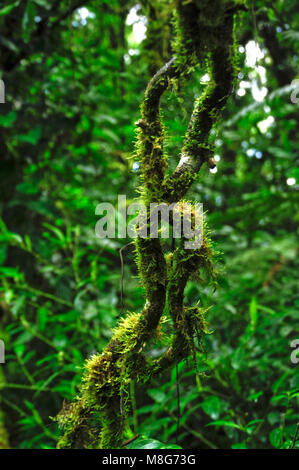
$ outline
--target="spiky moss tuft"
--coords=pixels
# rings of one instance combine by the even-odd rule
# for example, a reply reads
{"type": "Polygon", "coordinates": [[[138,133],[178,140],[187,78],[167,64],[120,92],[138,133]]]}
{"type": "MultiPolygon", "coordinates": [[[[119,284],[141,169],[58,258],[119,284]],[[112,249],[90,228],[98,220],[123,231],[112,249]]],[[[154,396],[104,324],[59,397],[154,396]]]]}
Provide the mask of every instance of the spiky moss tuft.
{"type": "MultiPolygon", "coordinates": [[[[145,325],[141,314],[131,313],[121,320],[118,326],[114,331],[113,338],[102,354],[94,355],[86,361],[81,392],[75,403],[64,407],[57,418],[59,425],[64,429],[64,433],[58,445],[59,448],[87,447],[108,448],[118,448],[122,442],[126,429],[126,418],[128,410],[128,387],[132,377],[136,377],[139,381],[146,382],[152,374],[151,365],[141,358],[137,360],[142,349],[145,338],[145,325]],[[85,432],[91,428],[91,422],[95,416],[97,420],[97,425],[90,437],[85,432]],[[94,433],[99,436],[96,440],[94,433]]],[[[159,328],[155,332],[159,336],[159,328]]]]}
{"type": "Polygon", "coordinates": [[[164,308],[166,285],[166,265],[159,239],[144,239],[138,238],[136,242],[137,256],[140,275],[146,290],[147,301],[142,313],[130,313],[125,318],[120,320],[118,327],[114,331],[111,341],[102,353],[91,357],[86,363],[81,392],[75,412],[66,423],[65,438],[60,445],[72,447],[77,436],[82,434],[81,429],[87,423],[80,420],[85,411],[89,418],[97,412],[100,429],[98,438],[97,447],[102,448],[115,448],[119,447],[126,431],[126,417],[128,405],[128,386],[133,376],[146,381],[152,372],[148,367],[141,368],[142,360],[136,360],[141,353],[143,344],[154,337],[164,308]]]}
{"type": "Polygon", "coordinates": [[[151,365],[152,369],[152,376],[168,367],[178,363],[182,360],[187,358],[191,355],[193,358],[197,370],[196,351],[199,346],[200,348],[202,336],[210,333],[207,328],[207,324],[205,318],[205,314],[208,309],[201,309],[198,307],[190,307],[188,308],[182,308],[176,319],[174,326],[174,333],[172,334],[170,346],[167,352],[160,358],[151,365]]]}
{"type": "Polygon", "coordinates": [[[177,320],[178,328],[181,334],[184,338],[188,348],[188,352],[192,355],[194,360],[195,366],[197,365],[196,356],[196,339],[199,346],[200,345],[203,334],[207,334],[209,333],[206,320],[205,315],[208,309],[202,309],[198,307],[187,307],[183,309],[181,317],[177,320]]]}
{"type": "Polygon", "coordinates": [[[129,365],[131,355],[137,352],[142,346],[146,330],[144,323],[142,320],[142,314],[138,313],[129,313],[125,318],[121,319],[118,326],[113,333],[112,340],[102,354],[96,355],[87,360],[85,368],[86,372],[83,381],[83,399],[90,406],[98,406],[102,408],[103,401],[106,408],[106,402],[107,398],[112,398],[118,395],[122,388],[127,386],[130,381],[130,377],[127,373],[127,368],[132,369],[132,364],[129,365]]]}
{"type": "Polygon", "coordinates": [[[166,281],[167,275],[166,264],[164,256],[161,247],[160,240],[153,238],[145,238],[137,237],[135,241],[136,251],[136,260],[140,275],[145,288],[150,292],[153,285],[158,283],[164,285],[166,281]]]}
{"type": "MultiPolygon", "coordinates": [[[[161,185],[164,178],[164,173],[166,166],[166,159],[163,151],[164,131],[159,112],[151,123],[145,120],[145,119],[138,121],[139,130],[136,148],[136,157],[141,166],[141,179],[142,183],[140,191],[145,203],[148,203],[152,201],[159,201],[161,197],[160,192],[161,185]]],[[[147,114],[143,111],[142,109],[142,114],[147,114]]]]}
{"type": "Polygon", "coordinates": [[[218,43],[215,33],[215,29],[221,22],[223,18],[225,7],[228,2],[221,0],[205,0],[186,2],[182,0],[177,0],[177,7],[174,11],[174,16],[175,38],[173,42],[173,48],[176,54],[176,64],[179,69],[181,74],[183,73],[190,74],[195,66],[199,64],[203,65],[208,51],[218,43]]]}
{"type": "Polygon", "coordinates": [[[55,418],[59,426],[63,431],[63,433],[58,441],[57,448],[61,449],[76,448],[86,448],[90,447],[92,448],[97,445],[96,433],[92,432],[92,428],[89,424],[88,416],[89,414],[89,410],[87,406],[85,407],[83,402],[78,396],[73,403],[68,404],[64,403],[63,407],[59,414],[55,418]]]}
{"type": "MultiPolygon", "coordinates": [[[[201,217],[203,217],[202,224],[202,241],[200,246],[195,249],[186,249],[185,245],[187,238],[181,237],[179,245],[171,257],[171,260],[173,264],[173,269],[171,275],[173,277],[182,277],[184,270],[189,277],[191,275],[200,268],[206,269],[210,276],[214,278],[215,274],[213,270],[213,263],[215,254],[212,241],[210,237],[210,232],[203,214],[201,217]]],[[[187,227],[189,226],[191,231],[195,232],[195,226],[198,222],[196,215],[196,205],[190,201],[186,200],[182,200],[176,204],[176,208],[187,227]]],[[[188,240],[188,241],[192,241],[194,237],[188,240]]]]}

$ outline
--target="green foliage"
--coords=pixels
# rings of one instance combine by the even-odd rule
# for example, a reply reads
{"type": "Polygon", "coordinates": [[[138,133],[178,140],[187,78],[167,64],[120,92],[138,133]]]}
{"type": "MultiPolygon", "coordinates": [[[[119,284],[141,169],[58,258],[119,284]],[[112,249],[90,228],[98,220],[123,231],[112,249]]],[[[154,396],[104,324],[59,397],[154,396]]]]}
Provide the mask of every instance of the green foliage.
{"type": "MultiPolygon", "coordinates": [[[[69,11],[74,2],[65,1],[53,3],[45,0],[4,4],[0,6],[2,62],[1,74],[6,86],[6,104],[0,104],[1,163],[0,290],[0,337],[6,344],[6,363],[0,365],[0,445],[16,448],[56,448],[59,432],[55,418],[65,400],[65,411],[78,393],[81,373],[87,358],[90,365],[111,339],[121,309],[119,249],[130,240],[99,240],[94,233],[96,204],[105,200],[116,206],[118,194],[126,194],[130,203],[136,195],[137,173],[132,171],[133,161],[139,161],[138,151],[134,153],[134,123],[139,117],[139,106],[148,78],[149,55],[144,53],[145,43],[128,44],[133,30],[125,21],[133,3],[116,1],[84,4],[91,14],[84,23],[77,10],[69,11]]],[[[291,102],[289,85],[296,76],[298,57],[295,53],[298,19],[295,0],[284,2],[255,2],[254,13],[242,12],[235,32],[237,43],[245,47],[249,41],[256,41],[263,52],[254,65],[250,65],[241,49],[237,51],[240,75],[224,114],[207,145],[217,156],[217,174],[210,173],[204,166],[187,197],[203,202],[216,250],[221,251],[217,291],[198,283],[198,274],[186,285],[185,302],[190,312],[205,312],[205,334],[201,331],[201,350],[197,338],[192,338],[192,355],[172,370],[152,379],[150,389],[141,383],[127,383],[123,404],[131,413],[125,425],[128,439],[140,434],[128,448],[299,448],[295,438],[299,414],[299,367],[290,361],[290,342],[298,336],[298,251],[295,233],[298,221],[298,148],[298,105],[291,102]],[[265,87],[268,93],[262,101],[255,101],[256,91],[265,87]],[[178,422],[177,379],[180,391],[180,417],[178,422]],[[295,178],[296,185],[287,185],[289,178],[295,178]],[[276,50],[283,51],[277,61],[276,50]]],[[[162,102],[163,125],[160,129],[171,170],[175,168],[194,99],[209,86],[201,79],[207,68],[204,61],[181,90],[176,83],[162,102]]],[[[124,257],[125,311],[141,312],[146,282],[138,283],[133,251],[127,247],[124,257]]],[[[166,350],[170,334],[169,319],[163,323],[155,343],[147,346],[146,355],[152,361],[166,350]]],[[[171,38],[169,12],[162,10],[155,20],[168,28],[162,35],[167,44],[171,38]]],[[[154,157],[159,159],[161,147],[150,139],[140,144],[139,149],[154,147],[154,157]]],[[[140,314],[131,314],[118,328],[129,321],[131,326],[140,314]]],[[[212,26],[207,21],[208,14],[201,20],[208,34],[212,26]]],[[[139,13],[150,14],[141,1],[139,13]]],[[[80,410],[73,409],[75,419],[81,419],[80,410]]],[[[164,55],[170,58],[168,46],[164,45],[164,55]]],[[[153,57],[159,62],[158,47],[153,57]]],[[[164,265],[160,277],[165,280],[164,265]]],[[[163,251],[170,251],[166,241],[163,251]]],[[[97,430],[97,420],[91,424],[97,430]]]]}

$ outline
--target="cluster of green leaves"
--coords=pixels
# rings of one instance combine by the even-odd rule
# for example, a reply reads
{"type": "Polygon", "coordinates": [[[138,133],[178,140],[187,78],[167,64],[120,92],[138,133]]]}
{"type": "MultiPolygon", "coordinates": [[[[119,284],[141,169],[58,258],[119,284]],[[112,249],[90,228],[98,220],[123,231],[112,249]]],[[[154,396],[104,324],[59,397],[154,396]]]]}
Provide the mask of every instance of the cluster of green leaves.
{"type": "MultiPolygon", "coordinates": [[[[75,397],[84,360],[107,344],[122,308],[121,304],[119,248],[131,240],[102,240],[95,237],[95,207],[100,202],[111,202],[116,207],[118,194],[126,194],[129,203],[135,196],[138,172],[133,171],[134,122],[139,118],[139,104],[148,79],[148,55],[143,42],[137,43],[128,16],[142,22],[144,12],[133,2],[121,0],[89,2],[35,0],[0,4],[1,77],[6,84],[6,103],[0,105],[1,196],[0,211],[0,337],[6,344],[6,363],[0,366],[0,401],[11,446],[18,448],[54,448],[59,434],[56,423],[50,419],[60,411],[63,401],[75,397]]],[[[192,197],[203,203],[214,240],[222,253],[222,266],[216,294],[192,281],[186,291],[187,304],[209,308],[208,318],[212,334],[205,336],[196,368],[192,360],[179,364],[178,371],[167,371],[147,388],[132,385],[132,429],[141,436],[130,444],[130,448],[298,448],[295,438],[298,420],[299,369],[290,359],[290,341],[299,337],[295,322],[299,303],[296,280],[298,267],[295,231],[298,220],[297,185],[288,185],[287,180],[297,181],[298,106],[289,100],[298,59],[294,51],[298,39],[296,1],[272,2],[256,1],[253,13],[241,13],[237,28],[238,55],[242,86],[237,85],[215,137],[218,173],[213,175],[205,168],[192,190],[192,197]],[[248,42],[260,47],[261,53],[255,65],[248,61],[248,42]],[[263,101],[256,101],[255,89],[268,91],[263,101]],[[278,47],[283,51],[280,62],[274,52],[278,47]]],[[[163,113],[168,134],[167,147],[170,169],[175,166],[194,99],[206,86],[198,69],[189,84],[181,91],[173,90],[163,101],[163,113]]],[[[125,309],[138,312],[143,305],[142,289],[138,282],[132,249],[127,247],[124,256],[125,309]]],[[[161,341],[160,349],[151,349],[148,353],[155,357],[166,345],[161,341]]]]}

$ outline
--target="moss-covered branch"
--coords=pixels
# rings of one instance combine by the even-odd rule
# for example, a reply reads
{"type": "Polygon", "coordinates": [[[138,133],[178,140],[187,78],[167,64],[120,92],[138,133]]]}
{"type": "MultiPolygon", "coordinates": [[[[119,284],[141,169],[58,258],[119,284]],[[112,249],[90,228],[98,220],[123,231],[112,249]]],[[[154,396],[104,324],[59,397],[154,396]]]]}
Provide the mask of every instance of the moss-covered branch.
{"type": "MultiPolygon", "coordinates": [[[[141,313],[132,313],[121,319],[109,343],[102,353],[94,356],[86,362],[80,392],[74,403],[65,406],[57,418],[64,432],[57,446],[61,448],[91,447],[96,448],[118,448],[125,438],[127,430],[128,390],[131,379],[145,383],[162,370],[177,363],[192,353],[195,358],[195,347],[205,330],[204,311],[197,307],[184,307],[184,291],[189,278],[198,271],[205,270],[214,278],[212,254],[208,237],[204,234],[202,245],[198,249],[186,250],[183,238],[171,256],[171,263],[167,262],[159,239],[136,237],[136,256],[140,279],[145,290],[145,304],[141,313]],[[172,340],[166,353],[154,360],[148,358],[144,352],[145,345],[159,337],[159,330],[167,298],[173,329],[172,340]]],[[[233,1],[217,0],[189,1],[177,0],[175,12],[176,29],[175,56],[154,75],[147,87],[141,109],[141,118],[138,122],[139,132],[137,151],[141,166],[141,197],[147,208],[147,226],[149,222],[150,203],[169,202],[178,202],[184,214],[184,204],[183,197],[195,178],[202,164],[213,156],[210,140],[210,131],[216,123],[231,91],[234,75],[233,52],[233,14],[239,8],[233,1]],[[183,146],[180,162],[171,177],[165,178],[166,162],[163,149],[164,133],[160,112],[161,97],[173,80],[186,81],[197,64],[203,64],[209,62],[210,83],[203,96],[196,101],[183,146]]]]}
{"type": "Polygon", "coordinates": [[[213,166],[213,147],[210,141],[210,132],[217,122],[232,90],[234,78],[234,58],[233,51],[234,47],[233,40],[233,17],[236,10],[230,5],[224,9],[216,27],[212,31],[209,27],[210,45],[210,49],[208,57],[210,81],[205,92],[196,100],[193,113],[191,117],[181,154],[180,162],[171,176],[164,184],[162,199],[172,203],[185,196],[187,191],[194,181],[203,163],[207,162],[209,166],[213,166]]]}

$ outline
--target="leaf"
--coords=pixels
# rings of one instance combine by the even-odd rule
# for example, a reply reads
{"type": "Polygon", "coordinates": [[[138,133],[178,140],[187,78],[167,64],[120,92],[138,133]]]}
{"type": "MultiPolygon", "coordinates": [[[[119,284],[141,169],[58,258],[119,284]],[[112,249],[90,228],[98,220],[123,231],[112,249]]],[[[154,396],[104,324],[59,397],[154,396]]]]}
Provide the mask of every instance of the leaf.
{"type": "Polygon", "coordinates": [[[243,428],[237,424],[231,421],[221,420],[217,420],[207,424],[206,426],[225,426],[234,428],[242,430],[243,428]]]}
{"type": "Polygon", "coordinates": [[[17,117],[17,116],[16,112],[12,111],[11,112],[5,115],[0,116],[0,126],[7,128],[11,127],[12,125],[15,121],[17,117]]]}
{"type": "Polygon", "coordinates": [[[258,317],[258,313],[257,302],[255,297],[252,297],[249,308],[250,317],[252,329],[255,329],[257,323],[258,317]]]}
{"type": "Polygon", "coordinates": [[[35,398],[46,388],[47,388],[50,383],[61,373],[59,372],[54,372],[46,381],[42,381],[40,386],[38,386],[38,390],[35,392],[34,397],[35,398]]]}
{"type": "Polygon", "coordinates": [[[299,31],[296,31],[291,29],[287,31],[284,31],[281,33],[283,38],[289,40],[293,41],[294,42],[299,42],[299,31]]]}
{"type": "Polygon", "coordinates": [[[19,272],[18,269],[10,267],[0,267],[0,275],[2,274],[7,277],[12,277],[16,279],[18,279],[22,278],[22,273],[19,272]]]}
{"type": "Polygon", "coordinates": [[[248,397],[248,400],[255,401],[257,401],[258,398],[263,395],[263,391],[258,391],[260,392],[256,392],[252,394],[248,397]]]}
{"type": "Polygon", "coordinates": [[[141,437],[135,440],[129,447],[131,449],[181,449],[183,448],[174,444],[165,444],[157,440],[151,439],[145,436],[141,436],[141,437]]]}
{"type": "Polygon", "coordinates": [[[158,403],[162,403],[166,401],[167,399],[167,397],[165,393],[157,389],[150,389],[152,390],[148,390],[148,394],[152,399],[158,403]]]}
{"type": "Polygon", "coordinates": [[[272,386],[272,389],[273,393],[276,393],[282,385],[283,383],[291,372],[292,371],[288,370],[277,380],[276,380],[272,386]]]}
{"type": "Polygon", "coordinates": [[[19,49],[13,42],[2,36],[0,36],[0,44],[4,45],[7,48],[16,53],[20,52],[19,51],[19,49]]]}
{"type": "MultiPolygon", "coordinates": [[[[188,404],[194,400],[197,400],[198,398],[198,391],[196,390],[191,393],[184,395],[186,396],[181,397],[180,402],[181,411],[183,411],[187,405],[188,404]]],[[[214,417],[217,418],[217,417],[218,416],[214,417]]],[[[199,404],[198,406],[200,406],[199,404]]]]}
{"type": "Polygon", "coordinates": [[[293,158],[294,157],[294,153],[288,152],[278,147],[270,146],[268,150],[270,154],[271,154],[278,158],[287,159],[289,160],[293,158]]]}
{"type": "Polygon", "coordinates": [[[64,234],[61,230],[54,226],[47,223],[44,223],[43,225],[54,233],[57,237],[57,238],[63,242],[67,241],[66,240],[66,238],[64,234]]]}
{"type": "Polygon", "coordinates": [[[0,10],[0,17],[4,16],[8,14],[15,8],[19,5],[19,1],[17,1],[11,4],[6,6],[0,10]]]}
{"type": "Polygon", "coordinates": [[[237,443],[232,445],[232,449],[247,449],[247,446],[246,442],[239,442],[241,443],[237,443]]]}
{"type": "Polygon", "coordinates": [[[283,435],[283,431],[281,428],[277,428],[273,430],[272,430],[269,435],[269,439],[274,448],[279,448],[282,441],[283,435]]]}
{"type": "Polygon", "coordinates": [[[22,134],[15,137],[19,140],[19,141],[28,143],[34,145],[37,143],[41,135],[41,128],[42,127],[38,126],[34,128],[26,134],[22,134]]]}
{"type": "Polygon", "coordinates": [[[49,10],[51,7],[51,2],[50,2],[47,0],[35,0],[35,3],[49,10]]]}
{"type": "Polygon", "coordinates": [[[14,350],[17,356],[22,357],[25,351],[25,345],[23,344],[19,344],[14,346],[14,350]]]}
{"type": "Polygon", "coordinates": [[[22,34],[25,42],[28,43],[30,39],[31,33],[35,26],[34,17],[35,19],[36,13],[36,8],[33,2],[29,1],[22,20],[22,34]]]}
{"type": "Polygon", "coordinates": [[[38,315],[37,313],[38,321],[38,327],[40,331],[43,331],[45,329],[48,319],[48,309],[42,307],[38,309],[38,315]]]}
{"type": "Polygon", "coordinates": [[[31,253],[32,249],[32,245],[30,237],[26,234],[25,233],[24,239],[26,246],[29,252],[30,251],[31,253]]]}
{"type": "Polygon", "coordinates": [[[206,414],[207,414],[213,419],[217,419],[220,413],[221,404],[219,398],[215,396],[210,396],[203,401],[201,405],[206,414]]]}
{"type": "Polygon", "coordinates": [[[280,420],[280,413],[277,411],[273,411],[268,414],[267,418],[270,424],[270,425],[274,425],[274,424],[279,422],[280,420]]]}
{"type": "Polygon", "coordinates": [[[248,434],[252,434],[256,428],[256,425],[265,421],[262,419],[254,419],[256,420],[252,420],[246,424],[245,429],[246,430],[248,434]]]}
{"type": "Polygon", "coordinates": [[[18,191],[24,194],[37,194],[39,190],[38,186],[35,183],[34,185],[34,181],[28,182],[25,181],[16,186],[17,191],[18,191]]]}

